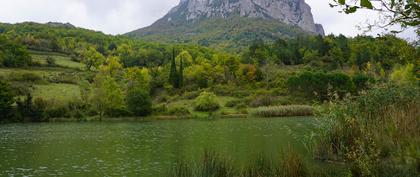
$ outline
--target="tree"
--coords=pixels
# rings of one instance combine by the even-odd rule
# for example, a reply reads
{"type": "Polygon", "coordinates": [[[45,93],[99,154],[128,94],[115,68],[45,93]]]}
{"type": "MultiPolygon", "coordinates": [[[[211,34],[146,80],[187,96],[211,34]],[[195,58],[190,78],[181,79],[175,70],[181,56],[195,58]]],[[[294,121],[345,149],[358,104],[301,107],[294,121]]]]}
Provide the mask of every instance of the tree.
{"type": "Polygon", "coordinates": [[[103,72],[107,72],[104,74],[108,74],[112,77],[115,77],[122,71],[123,67],[118,57],[108,57],[106,61],[106,65],[101,65],[100,67],[100,71],[103,72]]]}
{"type": "Polygon", "coordinates": [[[140,89],[148,93],[150,92],[150,87],[151,77],[149,74],[149,73],[148,69],[144,68],[141,69],[137,67],[132,67],[134,68],[128,68],[124,75],[124,77],[127,83],[127,89],[130,90],[135,90],[140,89]]]}
{"type": "Polygon", "coordinates": [[[90,101],[93,107],[93,108],[97,110],[101,119],[102,119],[105,114],[115,110],[120,110],[124,108],[124,96],[122,88],[120,86],[116,80],[112,77],[108,75],[102,74],[104,73],[99,73],[96,77],[94,83],[93,82],[92,95],[90,101]]]}
{"type": "Polygon", "coordinates": [[[90,71],[92,67],[97,68],[105,61],[105,57],[100,53],[93,47],[88,47],[88,49],[87,49],[82,52],[83,58],[82,62],[86,65],[87,70],[90,71]]]}
{"type": "Polygon", "coordinates": [[[14,103],[14,95],[12,91],[11,86],[6,81],[0,80],[0,114],[2,118],[3,118],[7,117],[10,113],[12,108],[12,104],[14,103]]]}
{"type": "Polygon", "coordinates": [[[176,62],[177,66],[180,66],[182,61],[183,65],[184,63],[184,67],[187,67],[192,65],[193,63],[193,58],[189,52],[185,50],[181,52],[176,58],[176,62]]]}
{"type": "Polygon", "coordinates": [[[180,61],[180,67],[178,75],[179,82],[178,80],[179,83],[179,86],[182,87],[184,86],[184,61],[183,63],[184,59],[183,56],[180,61]]]}
{"type": "Polygon", "coordinates": [[[128,110],[134,115],[137,116],[145,116],[150,115],[150,114],[152,111],[152,102],[149,93],[144,90],[140,88],[141,89],[133,89],[129,91],[128,92],[126,102],[128,110]]]}
{"type": "Polygon", "coordinates": [[[179,77],[178,77],[179,75],[177,71],[176,61],[175,52],[175,47],[173,50],[171,66],[169,78],[169,82],[174,88],[178,88],[180,87],[179,82],[179,77]]]}
{"type": "Polygon", "coordinates": [[[0,36],[0,65],[2,65],[8,67],[23,67],[31,65],[32,59],[27,50],[25,47],[13,41],[9,40],[4,37],[0,36]]]}
{"type": "MultiPolygon", "coordinates": [[[[378,24],[372,24],[383,28],[397,24],[399,24],[403,27],[413,26],[414,27],[420,25],[420,8],[419,4],[420,4],[418,0],[351,0],[353,1],[347,0],[332,0],[335,2],[330,4],[331,7],[335,7],[338,6],[342,8],[344,12],[348,14],[357,12],[360,9],[368,9],[374,11],[380,12],[384,19],[382,25],[378,24]]],[[[368,25],[371,27],[373,25],[368,25]]]]}

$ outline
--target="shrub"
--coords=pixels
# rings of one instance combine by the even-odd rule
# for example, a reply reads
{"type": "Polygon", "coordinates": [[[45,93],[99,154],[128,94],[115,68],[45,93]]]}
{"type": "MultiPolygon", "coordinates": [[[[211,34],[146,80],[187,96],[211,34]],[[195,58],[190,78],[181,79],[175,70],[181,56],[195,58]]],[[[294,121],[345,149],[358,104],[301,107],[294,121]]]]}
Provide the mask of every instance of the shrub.
{"type": "Polygon", "coordinates": [[[53,57],[49,56],[46,57],[47,66],[51,67],[55,67],[56,65],[56,61],[53,57]]]}
{"type": "Polygon", "coordinates": [[[9,74],[9,77],[8,77],[10,81],[24,82],[39,83],[45,83],[45,80],[39,75],[35,73],[28,72],[18,73],[13,72],[9,74]]]}
{"type": "Polygon", "coordinates": [[[356,90],[357,91],[366,90],[368,87],[370,82],[371,83],[375,80],[367,75],[363,74],[356,74],[356,75],[352,77],[352,80],[355,86],[356,90]]]}
{"type": "Polygon", "coordinates": [[[152,103],[150,95],[145,91],[141,89],[135,89],[128,92],[126,100],[128,109],[133,115],[138,116],[146,116],[151,114],[152,110],[152,103]]]}
{"type": "Polygon", "coordinates": [[[177,107],[172,107],[168,109],[168,113],[169,115],[173,115],[182,116],[189,115],[191,114],[188,108],[181,106],[175,106],[177,107]]]}
{"type": "Polygon", "coordinates": [[[31,121],[34,122],[40,122],[47,121],[47,117],[45,112],[47,107],[49,106],[48,102],[45,100],[41,98],[36,98],[34,101],[32,110],[31,121]]]}
{"type": "Polygon", "coordinates": [[[277,106],[265,107],[261,107],[251,110],[251,114],[254,116],[265,117],[278,117],[297,116],[311,116],[314,114],[312,106],[298,105],[290,105],[286,106],[277,106]]]}
{"type": "Polygon", "coordinates": [[[191,91],[193,92],[188,92],[184,93],[183,97],[186,99],[190,99],[188,100],[194,99],[198,97],[200,93],[199,91],[191,91]]]}
{"type": "Polygon", "coordinates": [[[57,74],[53,74],[48,77],[48,81],[52,83],[59,83],[74,84],[78,84],[79,81],[76,76],[72,73],[59,73],[57,74]]]}
{"type": "Polygon", "coordinates": [[[270,95],[260,95],[255,97],[254,97],[252,101],[250,102],[250,106],[252,107],[269,106],[274,105],[276,101],[276,98],[270,95]]]}
{"type": "Polygon", "coordinates": [[[14,101],[14,94],[13,94],[11,86],[6,82],[4,80],[0,80],[0,117],[5,118],[11,113],[12,107],[11,107],[14,101]]]}
{"type": "Polygon", "coordinates": [[[168,110],[167,106],[165,105],[167,104],[160,104],[156,105],[153,105],[152,110],[153,108],[153,113],[155,114],[159,114],[166,113],[168,110]]]}
{"type": "Polygon", "coordinates": [[[196,97],[194,104],[194,108],[196,111],[200,111],[209,112],[218,110],[220,107],[219,103],[218,103],[216,95],[210,92],[203,91],[197,98],[196,97]]]}
{"type": "Polygon", "coordinates": [[[226,107],[232,108],[236,106],[242,102],[241,100],[237,99],[233,100],[231,100],[226,103],[225,106],[226,107]]]}

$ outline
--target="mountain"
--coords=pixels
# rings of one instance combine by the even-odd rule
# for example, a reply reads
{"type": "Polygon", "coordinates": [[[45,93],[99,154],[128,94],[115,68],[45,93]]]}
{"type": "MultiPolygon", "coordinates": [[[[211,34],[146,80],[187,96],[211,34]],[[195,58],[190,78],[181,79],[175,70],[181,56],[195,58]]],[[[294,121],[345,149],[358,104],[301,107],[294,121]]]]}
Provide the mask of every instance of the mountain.
{"type": "Polygon", "coordinates": [[[310,7],[304,0],[181,0],[178,6],[174,7],[169,13],[150,26],[125,34],[131,37],[136,37],[154,41],[167,42],[198,43],[202,45],[206,45],[220,47],[229,47],[234,48],[245,43],[258,39],[272,39],[288,37],[293,37],[304,34],[319,34],[324,35],[323,25],[315,24],[310,7]]]}

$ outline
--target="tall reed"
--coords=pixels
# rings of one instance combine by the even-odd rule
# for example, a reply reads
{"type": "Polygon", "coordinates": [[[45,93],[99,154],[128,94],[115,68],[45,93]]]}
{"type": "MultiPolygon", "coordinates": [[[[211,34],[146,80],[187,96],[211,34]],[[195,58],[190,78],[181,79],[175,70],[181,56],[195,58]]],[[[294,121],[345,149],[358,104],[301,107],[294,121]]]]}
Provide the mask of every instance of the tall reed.
{"type": "Polygon", "coordinates": [[[313,108],[312,106],[302,105],[289,105],[285,106],[277,106],[261,107],[254,109],[250,110],[251,115],[261,117],[279,117],[298,116],[312,116],[314,113],[313,108]]]}

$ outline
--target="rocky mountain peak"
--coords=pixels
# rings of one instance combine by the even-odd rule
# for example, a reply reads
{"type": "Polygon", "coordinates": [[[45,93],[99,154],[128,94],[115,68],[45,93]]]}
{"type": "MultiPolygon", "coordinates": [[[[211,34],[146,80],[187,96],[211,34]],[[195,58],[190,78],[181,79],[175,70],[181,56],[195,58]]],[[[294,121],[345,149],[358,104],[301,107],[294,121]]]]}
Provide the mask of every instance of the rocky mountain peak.
{"type": "Polygon", "coordinates": [[[179,5],[173,8],[162,20],[166,20],[169,22],[174,20],[193,21],[199,20],[205,18],[227,18],[233,16],[237,16],[255,18],[274,19],[281,22],[292,25],[295,25],[308,32],[322,34],[323,36],[324,32],[322,25],[313,23],[314,21],[310,6],[303,0],[181,0],[179,5]]]}

